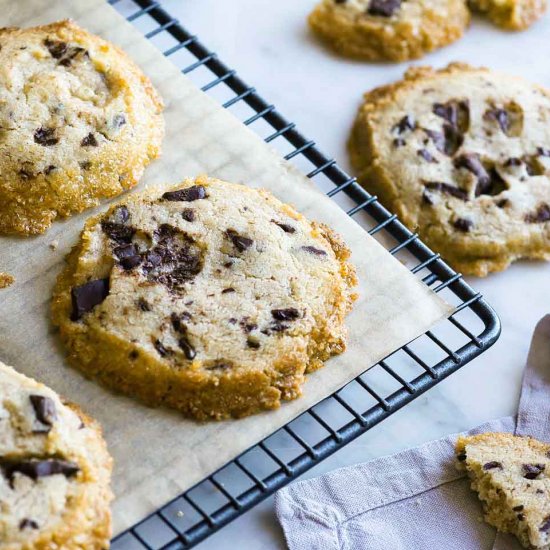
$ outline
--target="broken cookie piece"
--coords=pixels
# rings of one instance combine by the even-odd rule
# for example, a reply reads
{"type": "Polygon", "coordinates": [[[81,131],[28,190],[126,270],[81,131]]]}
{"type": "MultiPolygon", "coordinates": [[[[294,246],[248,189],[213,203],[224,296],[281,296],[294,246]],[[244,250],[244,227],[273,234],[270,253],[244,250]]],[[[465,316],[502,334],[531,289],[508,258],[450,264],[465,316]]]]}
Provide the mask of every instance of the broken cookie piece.
{"type": "Polygon", "coordinates": [[[469,6],[475,11],[487,16],[493,23],[502,28],[508,30],[523,30],[529,27],[541,17],[547,11],[547,0],[469,0],[469,6]]]}
{"type": "Polygon", "coordinates": [[[466,470],[471,480],[472,489],[477,492],[483,505],[485,521],[500,531],[514,534],[525,548],[547,550],[550,546],[550,445],[528,437],[520,437],[505,433],[487,433],[483,434],[459,438],[456,445],[457,460],[459,469],[466,470]]]}
{"type": "Polygon", "coordinates": [[[68,264],[57,283],[52,306],[53,318],[69,351],[70,362],[94,379],[153,405],[170,406],[191,417],[202,419],[238,417],[278,407],[283,400],[299,398],[306,373],[321,367],[326,359],[345,350],[346,335],[345,318],[354,300],[355,270],[348,261],[349,250],[328,227],[308,220],[267,192],[204,177],[186,181],[162,193],[156,190],[133,196],[87,223],[80,242],[68,258],[68,264]]]}

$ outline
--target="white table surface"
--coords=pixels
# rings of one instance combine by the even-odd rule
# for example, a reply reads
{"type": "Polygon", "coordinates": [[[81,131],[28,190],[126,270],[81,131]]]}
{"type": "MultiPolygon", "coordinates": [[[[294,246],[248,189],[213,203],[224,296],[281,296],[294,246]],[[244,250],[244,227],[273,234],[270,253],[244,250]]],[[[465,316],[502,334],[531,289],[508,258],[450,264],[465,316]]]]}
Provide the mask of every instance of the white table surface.
{"type": "MultiPolygon", "coordinates": [[[[305,22],[315,0],[164,0],[163,5],[187,28],[195,34],[271,102],[307,136],[315,140],[323,151],[337,159],[345,169],[350,169],[344,145],[363,92],[375,86],[391,82],[401,76],[408,64],[391,65],[350,62],[334,56],[319,45],[309,32],[305,22]]],[[[550,310],[550,264],[518,263],[505,272],[470,281],[499,313],[503,326],[502,337],[491,350],[306,474],[312,477],[339,467],[353,464],[411,447],[441,436],[471,428],[487,420],[514,413],[517,407],[521,377],[531,335],[536,322],[550,310]]],[[[463,40],[423,59],[420,63],[441,66],[456,60],[492,67],[523,76],[550,87],[550,14],[526,33],[512,34],[499,31],[476,19],[463,40]]],[[[272,549],[285,547],[283,535],[275,519],[272,497],[201,544],[200,550],[228,548],[272,549]]]]}

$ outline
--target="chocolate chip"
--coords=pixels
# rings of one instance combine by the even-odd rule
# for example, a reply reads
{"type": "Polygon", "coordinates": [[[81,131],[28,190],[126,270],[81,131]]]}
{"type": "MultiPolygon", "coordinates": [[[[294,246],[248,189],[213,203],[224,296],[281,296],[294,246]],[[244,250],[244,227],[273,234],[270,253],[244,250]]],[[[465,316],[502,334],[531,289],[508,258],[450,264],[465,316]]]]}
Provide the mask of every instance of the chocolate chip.
{"type": "Polygon", "coordinates": [[[444,194],[450,195],[464,201],[468,201],[468,193],[464,190],[442,182],[425,182],[426,189],[434,191],[438,191],[444,194]]]}
{"type": "Polygon", "coordinates": [[[452,156],[459,150],[463,143],[465,137],[455,127],[445,123],[443,126],[443,132],[439,132],[427,129],[423,130],[433,142],[437,150],[448,156],[452,156]]]}
{"type": "Polygon", "coordinates": [[[518,514],[517,513],[517,517],[518,521],[523,521],[525,519],[525,515],[522,513],[518,514]]]}
{"type": "Polygon", "coordinates": [[[529,214],[525,216],[525,221],[528,223],[544,223],[550,221],[550,207],[547,203],[543,203],[538,207],[537,211],[529,214]]]}
{"type": "Polygon", "coordinates": [[[406,145],[406,141],[404,139],[400,138],[395,138],[393,141],[394,148],[395,147],[401,147],[406,145]]]}
{"type": "Polygon", "coordinates": [[[491,184],[491,178],[480,159],[479,155],[474,153],[465,153],[454,159],[454,166],[459,169],[464,168],[476,176],[478,181],[478,187],[486,188],[485,187],[491,184]]]}
{"type": "Polygon", "coordinates": [[[258,339],[254,337],[248,337],[247,340],[247,346],[253,349],[259,349],[260,347],[260,343],[258,339]]]}
{"type": "Polygon", "coordinates": [[[550,157],[550,149],[546,149],[542,147],[538,147],[537,150],[537,154],[540,156],[550,157]]]}
{"type": "Polygon", "coordinates": [[[154,346],[157,351],[161,357],[166,357],[166,356],[171,354],[172,352],[164,346],[160,340],[156,339],[154,342],[154,346]]]}
{"type": "Polygon", "coordinates": [[[71,321],[78,321],[84,314],[90,311],[105,300],[109,294],[109,278],[94,280],[74,288],[71,290],[72,304],[72,308],[71,321]]]}
{"type": "Polygon", "coordinates": [[[175,331],[181,333],[181,334],[185,334],[187,330],[187,328],[181,321],[181,317],[177,315],[179,314],[173,313],[172,312],[170,319],[171,319],[171,323],[175,331]]]}
{"type": "Polygon", "coordinates": [[[49,175],[49,174],[57,169],[57,167],[53,165],[48,165],[50,166],[46,167],[44,171],[45,175],[49,175]]]}
{"type": "Polygon", "coordinates": [[[473,228],[474,224],[472,221],[464,218],[458,218],[453,222],[453,226],[457,229],[463,232],[468,232],[473,228]]]}
{"type": "Polygon", "coordinates": [[[501,199],[496,203],[497,207],[502,208],[504,208],[510,206],[511,204],[510,200],[506,198],[502,199],[501,199]]]}
{"type": "Polygon", "coordinates": [[[143,260],[143,258],[139,255],[132,255],[134,256],[129,256],[121,259],[119,263],[123,268],[125,271],[129,271],[135,268],[141,264],[143,260]]]}
{"type": "Polygon", "coordinates": [[[520,512],[524,510],[524,505],[517,505],[512,508],[513,511],[520,512]]]}
{"type": "Polygon", "coordinates": [[[466,132],[469,128],[470,122],[470,112],[469,103],[466,99],[461,101],[455,100],[451,100],[444,104],[436,103],[433,107],[433,113],[447,121],[451,126],[462,133],[466,132]]]}
{"type": "Polygon", "coordinates": [[[228,229],[226,232],[226,236],[230,239],[233,244],[238,251],[243,252],[252,246],[253,240],[247,237],[240,235],[233,229],[228,229]]]}
{"type": "Polygon", "coordinates": [[[387,17],[391,17],[395,13],[396,13],[401,6],[401,0],[371,0],[367,12],[369,15],[387,17]]]}
{"type": "Polygon", "coordinates": [[[235,289],[230,287],[222,290],[222,294],[233,293],[235,292],[235,289]]]}
{"type": "Polygon", "coordinates": [[[523,477],[531,480],[536,479],[545,469],[545,464],[523,464],[522,468],[523,472],[523,477]]]}
{"type": "Polygon", "coordinates": [[[417,155],[421,157],[425,160],[430,163],[438,163],[438,162],[431,154],[427,149],[421,149],[417,151],[417,155]]]}
{"type": "Polygon", "coordinates": [[[337,4],[343,4],[347,2],[347,0],[335,0],[333,1],[337,4]]]}
{"type": "Polygon", "coordinates": [[[494,461],[490,461],[492,462],[485,463],[483,466],[483,470],[500,469],[502,469],[502,465],[500,462],[494,461]]]}
{"type": "Polygon", "coordinates": [[[546,516],[548,517],[544,518],[543,522],[539,528],[539,531],[543,532],[547,532],[550,531],[550,516],[546,516]]]}
{"type": "Polygon", "coordinates": [[[91,146],[95,147],[99,144],[98,143],[93,133],[89,133],[86,137],[83,138],[81,142],[81,146],[85,147],[86,146],[91,146]]]}
{"type": "Polygon", "coordinates": [[[60,59],[67,51],[67,45],[64,41],[52,40],[48,38],[44,40],[44,44],[48,50],[51,56],[56,59],[60,59]]]}
{"type": "Polygon", "coordinates": [[[537,489],[536,492],[536,494],[542,494],[545,492],[541,489],[537,489]]]}
{"type": "Polygon", "coordinates": [[[135,229],[130,226],[115,222],[101,221],[101,226],[104,233],[112,240],[120,244],[129,244],[131,241],[135,233],[135,229]]]}
{"type": "Polygon", "coordinates": [[[290,321],[298,319],[301,316],[298,310],[294,308],[287,308],[285,309],[275,309],[271,310],[271,315],[272,313],[273,318],[279,321],[290,321]]]}
{"type": "Polygon", "coordinates": [[[186,334],[178,340],[178,344],[184,353],[185,357],[189,360],[193,360],[196,356],[196,351],[194,347],[190,343],[186,334]]]}
{"type": "Polygon", "coordinates": [[[88,52],[83,48],[79,46],[72,46],[68,47],[66,51],[60,59],[59,61],[59,65],[67,67],[71,65],[72,61],[78,56],[83,55],[88,55],[88,52]]]}
{"type": "Polygon", "coordinates": [[[465,452],[458,454],[457,457],[456,457],[459,462],[464,462],[466,460],[467,456],[465,452]]]}
{"type": "Polygon", "coordinates": [[[189,208],[185,208],[182,212],[182,217],[185,221],[192,222],[196,220],[195,212],[194,210],[189,208]]]}
{"type": "Polygon", "coordinates": [[[231,365],[227,363],[218,363],[211,366],[205,367],[206,370],[211,371],[223,371],[227,370],[231,368],[231,365]]]}
{"type": "Polygon", "coordinates": [[[139,352],[136,350],[132,350],[129,354],[129,358],[132,360],[136,360],[139,356],[139,352]]]}
{"type": "Polygon", "coordinates": [[[507,135],[510,128],[510,121],[508,113],[505,109],[497,108],[493,108],[495,109],[490,109],[485,112],[484,117],[485,120],[496,121],[499,125],[502,131],[507,135]]]}
{"type": "Polygon", "coordinates": [[[405,133],[408,130],[413,130],[415,127],[414,119],[409,115],[405,115],[399,122],[393,126],[392,131],[401,134],[405,133]]]}
{"type": "Polygon", "coordinates": [[[519,166],[523,164],[523,163],[522,159],[515,157],[510,157],[504,164],[504,166],[508,167],[513,166],[519,166]]]}
{"type": "Polygon", "coordinates": [[[55,136],[55,128],[46,128],[42,127],[35,130],[34,135],[34,141],[38,144],[44,146],[52,146],[58,143],[60,139],[55,136]]]}
{"type": "Polygon", "coordinates": [[[150,312],[152,309],[149,303],[143,298],[139,298],[137,302],[137,305],[141,311],[146,312],[150,312]]]}
{"type": "Polygon", "coordinates": [[[135,244],[123,244],[114,248],[113,252],[119,260],[122,260],[134,256],[138,254],[135,244]]]}
{"type": "Polygon", "coordinates": [[[36,418],[43,426],[33,430],[36,433],[48,433],[57,419],[56,407],[54,402],[51,398],[41,395],[33,395],[35,394],[29,396],[30,401],[34,410],[36,418]]]}
{"type": "Polygon", "coordinates": [[[270,326],[267,332],[268,335],[271,332],[282,332],[288,329],[289,325],[280,322],[276,322],[271,325],[270,326]]]}
{"type": "Polygon", "coordinates": [[[0,459],[0,466],[6,478],[11,481],[17,472],[34,480],[44,477],[60,474],[68,478],[75,476],[81,470],[76,463],[59,459],[47,459],[43,460],[37,459],[21,460],[21,461],[5,459],[0,459]]]}
{"type": "Polygon", "coordinates": [[[19,529],[21,530],[30,529],[38,529],[39,527],[38,523],[37,522],[33,520],[28,518],[25,518],[20,521],[19,525],[19,529]]]}
{"type": "Polygon", "coordinates": [[[162,195],[162,198],[165,200],[175,202],[179,201],[190,202],[206,198],[206,191],[204,187],[199,185],[200,186],[193,186],[185,188],[180,190],[167,192],[162,195]]]}
{"type": "Polygon", "coordinates": [[[327,252],[321,249],[311,246],[303,246],[302,249],[303,250],[314,255],[321,256],[326,256],[327,252]]]}
{"type": "Polygon", "coordinates": [[[293,227],[287,224],[278,222],[272,219],[271,222],[276,224],[278,226],[286,233],[291,233],[289,234],[295,233],[296,229],[293,227]]]}

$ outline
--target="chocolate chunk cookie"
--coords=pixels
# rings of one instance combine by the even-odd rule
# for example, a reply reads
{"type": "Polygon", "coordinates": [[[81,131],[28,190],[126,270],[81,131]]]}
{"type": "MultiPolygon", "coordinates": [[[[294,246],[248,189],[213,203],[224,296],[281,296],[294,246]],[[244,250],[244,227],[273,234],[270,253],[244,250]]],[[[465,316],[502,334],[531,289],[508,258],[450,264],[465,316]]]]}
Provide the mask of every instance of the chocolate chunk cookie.
{"type": "Polygon", "coordinates": [[[86,416],[74,405],[65,403],[50,389],[0,363],[0,547],[7,550],[43,550],[47,549],[100,550],[108,548],[111,531],[109,505],[113,495],[110,490],[111,460],[97,424],[86,416]]]}
{"type": "Polygon", "coordinates": [[[529,27],[545,13],[547,8],[547,0],[469,0],[469,5],[473,10],[488,16],[490,20],[500,27],[509,30],[523,30],[529,27]]]}
{"type": "Polygon", "coordinates": [[[454,268],[466,274],[486,276],[489,272],[503,270],[518,258],[550,259],[550,95],[548,91],[517,78],[460,64],[453,64],[439,72],[426,67],[408,70],[404,80],[368,93],[357,117],[349,144],[352,162],[364,187],[377,194],[386,205],[398,213],[411,230],[417,231],[430,247],[444,256],[454,268]]]}
{"type": "Polygon", "coordinates": [[[379,60],[402,61],[421,57],[428,52],[449,44],[460,38],[470,22],[470,13],[463,0],[322,0],[310,16],[309,21],[312,29],[328,44],[341,55],[364,60],[379,60]]]}
{"type": "Polygon", "coordinates": [[[98,204],[99,199],[115,196],[135,185],[149,162],[158,156],[164,130],[161,99],[138,67],[118,48],[80,28],[73,21],[63,21],[44,26],[25,29],[8,28],[0,29],[0,86],[1,90],[0,117],[0,233],[35,234],[44,232],[55,218],[68,216],[98,204]]]}
{"type": "Polygon", "coordinates": [[[476,491],[483,504],[485,521],[500,531],[514,534],[525,548],[549,550],[550,546],[550,445],[528,437],[519,437],[506,433],[486,433],[479,435],[459,438],[456,447],[458,468],[466,470],[472,481],[472,489],[476,491]]]}
{"type": "Polygon", "coordinates": [[[70,363],[108,386],[156,406],[166,405],[198,419],[238,417],[278,407],[281,401],[299,397],[305,374],[322,366],[325,360],[344,351],[346,335],[344,320],[355,298],[351,288],[356,282],[354,269],[347,261],[349,250],[326,225],[312,223],[267,192],[203,177],[185,182],[166,192],[154,190],[129,198],[87,223],[78,246],[73,251],[56,287],[53,302],[53,318],[69,351],[70,363]]]}

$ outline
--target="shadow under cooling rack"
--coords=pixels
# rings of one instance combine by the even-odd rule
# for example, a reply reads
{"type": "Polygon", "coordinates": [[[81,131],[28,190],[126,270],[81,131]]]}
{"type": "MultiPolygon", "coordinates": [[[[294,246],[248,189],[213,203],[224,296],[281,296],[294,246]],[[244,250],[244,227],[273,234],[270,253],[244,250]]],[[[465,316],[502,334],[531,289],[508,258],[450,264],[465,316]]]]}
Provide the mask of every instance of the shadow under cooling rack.
{"type": "Polygon", "coordinates": [[[307,139],[271,105],[227,67],[193,35],[189,33],[156,2],[148,0],[110,0],[111,4],[130,21],[198,86],[232,112],[288,160],[299,168],[345,211],[428,286],[457,308],[452,316],[414,341],[396,351],[340,390],[312,408],[114,540],[112,550],[171,549],[190,548],[276,491],[441,381],[490,347],[501,333],[498,318],[482,297],[402,224],[352,178],[340,169],[335,160],[324,156],[312,141],[307,139]]]}

